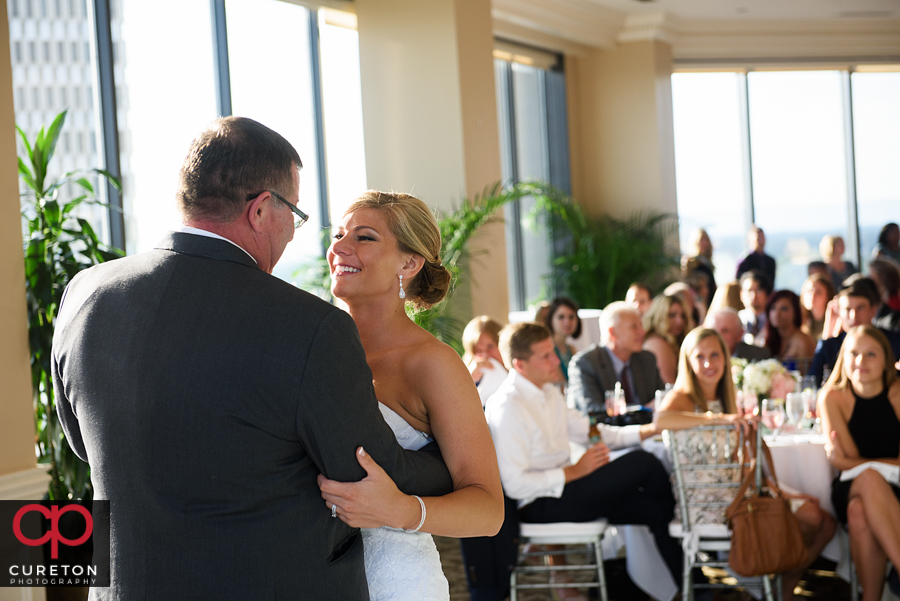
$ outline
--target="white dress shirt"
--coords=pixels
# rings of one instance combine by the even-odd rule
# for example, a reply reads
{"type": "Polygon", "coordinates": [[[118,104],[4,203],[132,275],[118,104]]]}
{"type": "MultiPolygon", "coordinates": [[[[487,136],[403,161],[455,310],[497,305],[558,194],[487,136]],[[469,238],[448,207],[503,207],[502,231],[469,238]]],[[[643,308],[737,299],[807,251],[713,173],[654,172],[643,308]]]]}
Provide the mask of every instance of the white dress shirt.
{"type": "MultiPolygon", "coordinates": [[[[576,410],[568,408],[563,396],[553,383],[540,388],[514,370],[510,370],[509,375],[496,393],[489,398],[485,412],[495,445],[502,484],[506,495],[519,501],[517,506],[522,507],[541,497],[561,497],[565,484],[564,467],[571,465],[569,441],[588,445],[589,419],[576,410]]],[[[609,448],[619,448],[641,444],[640,426],[616,427],[598,424],[598,430],[609,448]]]]}

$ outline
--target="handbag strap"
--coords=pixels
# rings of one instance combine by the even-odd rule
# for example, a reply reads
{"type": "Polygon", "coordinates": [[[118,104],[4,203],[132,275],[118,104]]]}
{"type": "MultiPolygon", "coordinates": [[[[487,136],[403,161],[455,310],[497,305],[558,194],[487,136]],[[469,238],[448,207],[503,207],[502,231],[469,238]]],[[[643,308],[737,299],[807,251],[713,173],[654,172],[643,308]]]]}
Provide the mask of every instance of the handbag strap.
{"type": "MultiPolygon", "coordinates": [[[[755,475],[757,464],[759,460],[757,447],[754,435],[745,438],[745,447],[751,458],[751,462],[749,468],[743,476],[743,481],[725,515],[733,513],[738,507],[743,500],[746,493],[751,484],[755,482],[755,475]]],[[[765,460],[769,467],[771,485],[769,488],[772,497],[785,497],[779,486],[771,453],[766,443],[760,435],[759,440],[765,460]]],[[[761,491],[755,491],[759,495],[761,491]]]]}

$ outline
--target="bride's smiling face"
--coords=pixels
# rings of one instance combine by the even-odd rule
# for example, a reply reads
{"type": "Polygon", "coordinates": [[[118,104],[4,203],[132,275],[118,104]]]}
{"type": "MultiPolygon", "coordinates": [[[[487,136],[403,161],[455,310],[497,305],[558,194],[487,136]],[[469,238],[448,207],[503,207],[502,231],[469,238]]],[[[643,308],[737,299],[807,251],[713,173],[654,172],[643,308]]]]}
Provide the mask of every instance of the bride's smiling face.
{"type": "Polygon", "coordinates": [[[400,253],[397,239],[391,231],[383,213],[375,209],[362,208],[345,215],[334,231],[327,255],[332,279],[331,290],[335,297],[346,300],[361,296],[375,296],[391,291],[399,300],[399,274],[403,272],[403,266],[410,259],[409,254],[400,253]]]}

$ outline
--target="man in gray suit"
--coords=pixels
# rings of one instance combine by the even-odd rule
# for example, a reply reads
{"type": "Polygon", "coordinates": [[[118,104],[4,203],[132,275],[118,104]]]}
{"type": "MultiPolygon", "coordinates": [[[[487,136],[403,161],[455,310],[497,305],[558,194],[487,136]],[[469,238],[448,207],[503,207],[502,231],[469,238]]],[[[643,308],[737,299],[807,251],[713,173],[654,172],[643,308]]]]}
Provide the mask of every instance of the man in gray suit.
{"type": "Polygon", "coordinates": [[[351,482],[366,476],[355,455],[361,445],[407,493],[438,495],[451,491],[450,476],[438,456],[402,451],[380,414],[357,330],[348,314],[269,274],[305,217],[298,208],[300,157],[283,137],[250,119],[220,118],[194,141],[182,168],[178,202],[185,226],[165,238],[154,250],[96,266],[75,276],[66,292],[57,322],[52,361],[59,416],[74,451],[91,465],[95,498],[111,500],[111,587],[92,590],[91,599],[368,599],[360,533],[334,517],[319,494],[316,476],[351,482]]]}
{"type": "Polygon", "coordinates": [[[569,380],[567,390],[567,403],[584,414],[605,412],[605,391],[614,389],[616,382],[621,382],[628,404],[647,404],[655,400],[655,391],[664,389],[665,385],[659,373],[655,357],[651,352],[642,350],[642,345],[645,334],[638,311],[631,303],[616,301],[605,307],[600,318],[601,342],[578,353],[571,359],[569,366],[569,380]]]}
{"type": "Polygon", "coordinates": [[[742,322],[737,311],[726,306],[709,312],[703,326],[716,330],[724,340],[732,357],[744,359],[754,362],[771,358],[771,352],[766,348],[748,344],[741,340],[744,332],[742,322]]]}

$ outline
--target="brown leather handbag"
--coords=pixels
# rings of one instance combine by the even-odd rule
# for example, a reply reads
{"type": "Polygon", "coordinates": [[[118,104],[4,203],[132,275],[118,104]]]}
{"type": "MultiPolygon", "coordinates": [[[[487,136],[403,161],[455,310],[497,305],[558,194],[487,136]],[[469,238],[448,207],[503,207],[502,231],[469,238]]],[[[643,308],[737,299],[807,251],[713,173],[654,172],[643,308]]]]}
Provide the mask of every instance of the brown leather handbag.
{"type": "Polygon", "coordinates": [[[807,552],[798,523],[790,508],[790,502],[785,498],[778,485],[770,452],[764,441],[760,440],[770,471],[770,486],[757,491],[754,485],[756,463],[759,457],[754,457],[734,500],[726,512],[727,521],[732,531],[729,565],[738,574],[745,576],[758,576],[785,572],[799,567],[807,561],[807,552]],[[750,496],[744,496],[751,485],[753,492],[750,496]]]}

